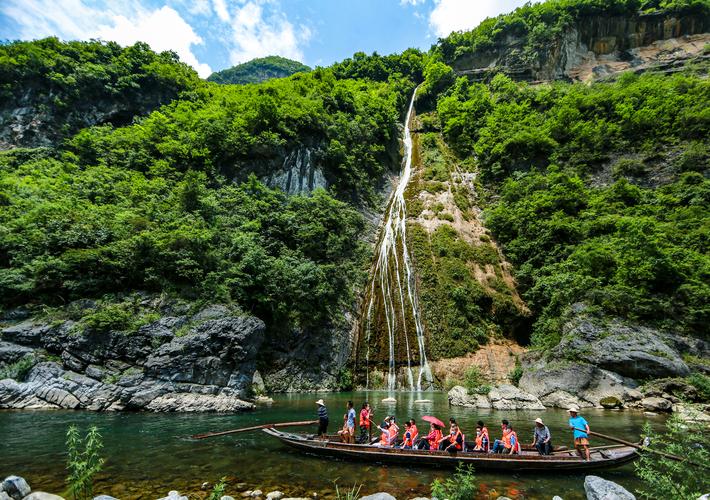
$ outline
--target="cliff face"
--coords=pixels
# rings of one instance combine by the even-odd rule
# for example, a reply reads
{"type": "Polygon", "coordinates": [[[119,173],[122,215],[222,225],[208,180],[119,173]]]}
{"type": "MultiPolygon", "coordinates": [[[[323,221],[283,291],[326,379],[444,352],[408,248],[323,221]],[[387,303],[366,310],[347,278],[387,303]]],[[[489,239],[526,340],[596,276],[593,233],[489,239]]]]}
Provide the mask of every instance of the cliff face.
{"type": "Polygon", "coordinates": [[[630,68],[648,62],[639,49],[665,40],[678,39],[678,45],[690,44],[686,53],[678,53],[673,56],[674,61],[702,56],[703,38],[697,36],[706,34],[710,27],[710,21],[706,16],[686,15],[675,15],[668,13],[656,13],[643,15],[603,17],[597,16],[584,18],[564,29],[560,36],[553,37],[550,43],[540,44],[533,43],[528,35],[519,35],[512,31],[493,47],[464,54],[456,58],[452,63],[455,70],[475,80],[482,80],[500,71],[516,79],[533,81],[564,80],[579,80],[590,76],[588,72],[580,72],[580,68],[591,65],[592,67],[619,62],[628,62],[630,68]]]}

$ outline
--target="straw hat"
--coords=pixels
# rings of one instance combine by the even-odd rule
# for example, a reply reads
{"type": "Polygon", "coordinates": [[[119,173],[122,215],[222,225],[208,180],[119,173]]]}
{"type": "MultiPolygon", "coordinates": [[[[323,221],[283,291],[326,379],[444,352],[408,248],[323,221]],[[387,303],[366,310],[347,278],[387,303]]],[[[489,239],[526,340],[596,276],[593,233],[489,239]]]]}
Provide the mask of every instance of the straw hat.
{"type": "Polygon", "coordinates": [[[535,423],[538,424],[544,425],[543,420],[539,417],[535,419],[535,423]]]}
{"type": "Polygon", "coordinates": [[[575,412],[573,413],[578,413],[578,408],[575,406],[570,406],[567,411],[570,413],[575,412]]]}
{"type": "Polygon", "coordinates": [[[316,404],[321,406],[325,406],[325,404],[323,400],[324,399],[320,399],[316,401],[316,404]]]}

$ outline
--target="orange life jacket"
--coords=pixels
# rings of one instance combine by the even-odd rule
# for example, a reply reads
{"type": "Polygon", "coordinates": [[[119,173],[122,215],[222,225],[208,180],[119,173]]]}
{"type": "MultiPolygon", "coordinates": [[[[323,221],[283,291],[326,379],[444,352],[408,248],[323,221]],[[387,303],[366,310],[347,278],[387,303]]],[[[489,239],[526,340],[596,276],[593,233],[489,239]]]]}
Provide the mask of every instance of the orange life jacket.
{"type": "Polygon", "coordinates": [[[410,427],[411,438],[413,443],[417,438],[418,436],[418,430],[415,424],[410,427]]]}
{"type": "Polygon", "coordinates": [[[387,430],[381,432],[380,445],[383,446],[389,446],[389,434],[387,430]]]}
{"type": "Polygon", "coordinates": [[[481,433],[480,435],[479,433],[475,439],[475,443],[477,448],[482,448],[483,444],[483,434],[481,433]]]}
{"type": "Polygon", "coordinates": [[[359,422],[359,426],[370,427],[370,422],[369,418],[370,414],[368,410],[366,409],[362,409],[360,413],[359,422]]]}
{"type": "Polygon", "coordinates": [[[520,453],[520,444],[515,431],[511,431],[503,436],[502,440],[506,449],[510,449],[512,446],[511,442],[513,437],[515,438],[515,449],[513,453],[520,453]]]}
{"type": "Polygon", "coordinates": [[[395,424],[391,424],[388,429],[388,445],[391,446],[395,444],[397,437],[398,432],[398,428],[395,424]]]}
{"type": "Polygon", "coordinates": [[[437,450],[439,445],[439,444],[443,438],[443,434],[439,429],[435,429],[433,438],[431,438],[427,437],[430,446],[430,450],[437,450]]]}
{"type": "Polygon", "coordinates": [[[413,447],[413,444],[414,440],[412,432],[411,427],[405,431],[404,437],[402,445],[404,447],[413,447]]]}
{"type": "Polygon", "coordinates": [[[463,443],[465,442],[465,438],[460,429],[450,435],[448,438],[451,444],[455,445],[456,449],[458,450],[462,450],[463,448],[463,443]],[[458,439],[459,435],[461,437],[461,441],[459,444],[458,439]]]}

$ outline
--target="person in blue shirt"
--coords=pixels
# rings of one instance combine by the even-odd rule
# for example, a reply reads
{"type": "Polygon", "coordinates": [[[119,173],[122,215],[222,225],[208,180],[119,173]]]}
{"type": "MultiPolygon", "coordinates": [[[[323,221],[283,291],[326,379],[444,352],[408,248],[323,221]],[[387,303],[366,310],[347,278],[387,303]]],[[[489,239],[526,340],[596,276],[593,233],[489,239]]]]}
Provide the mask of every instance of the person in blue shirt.
{"type": "Polygon", "coordinates": [[[346,442],[354,444],[355,442],[355,423],[356,413],[354,409],[352,401],[347,401],[347,419],[346,426],[347,434],[346,438],[347,438],[346,442]]]}
{"type": "Polygon", "coordinates": [[[318,420],[319,422],[318,435],[321,440],[327,439],[327,430],[329,422],[328,413],[323,399],[319,399],[316,403],[318,407],[318,420]]]}
{"type": "Polygon", "coordinates": [[[580,415],[578,415],[578,408],[571,406],[568,410],[570,415],[569,422],[570,429],[573,429],[575,447],[582,458],[586,458],[586,461],[590,461],[590,457],[588,435],[590,431],[587,421],[580,415]]]}

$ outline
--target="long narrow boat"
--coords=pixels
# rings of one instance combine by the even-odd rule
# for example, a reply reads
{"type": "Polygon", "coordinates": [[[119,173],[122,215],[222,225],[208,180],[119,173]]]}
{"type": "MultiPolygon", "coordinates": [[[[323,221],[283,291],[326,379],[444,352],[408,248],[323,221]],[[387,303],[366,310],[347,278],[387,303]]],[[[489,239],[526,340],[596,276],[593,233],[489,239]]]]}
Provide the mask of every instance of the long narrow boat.
{"type": "Polygon", "coordinates": [[[520,455],[512,455],[490,454],[478,452],[461,452],[454,454],[442,451],[404,450],[396,448],[380,448],[365,444],[348,444],[335,441],[331,439],[321,440],[312,435],[288,433],[271,428],[267,428],[262,431],[278,439],[285,444],[309,454],[331,457],[346,460],[356,460],[387,464],[396,464],[410,467],[417,466],[454,468],[461,464],[471,464],[478,470],[502,470],[520,472],[580,472],[605,468],[617,467],[633,461],[639,456],[633,447],[620,445],[599,447],[591,449],[591,461],[588,462],[580,458],[575,450],[557,451],[553,455],[541,456],[535,451],[523,450],[520,455]]]}

